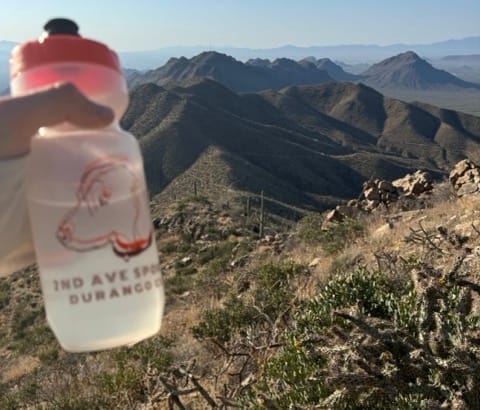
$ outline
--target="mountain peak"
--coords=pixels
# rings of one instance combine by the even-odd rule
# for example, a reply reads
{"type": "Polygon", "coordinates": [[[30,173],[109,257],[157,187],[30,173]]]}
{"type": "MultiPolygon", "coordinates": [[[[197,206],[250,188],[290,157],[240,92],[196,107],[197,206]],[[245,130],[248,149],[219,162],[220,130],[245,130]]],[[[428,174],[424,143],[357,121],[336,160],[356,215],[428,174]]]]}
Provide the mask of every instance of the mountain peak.
{"type": "Polygon", "coordinates": [[[480,88],[478,85],[464,81],[445,71],[434,68],[430,63],[419,57],[414,51],[409,51],[393,56],[373,65],[363,73],[364,81],[371,86],[382,88],[417,89],[439,89],[447,87],[474,88],[480,88]]]}
{"type": "Polygon", "coordinates": [[[401,53],[396,56],[393,57],[395,58],[405,60],[413,60],[417,61],[418,60],[423,60],[413,51],[410,50],[403,53],[401,53]]]}
{"type": "Polygon", "coordinates": [[[204,59],[221,59],[236,60],[232,57],[226,54],[218,52],[213,50],[208,50],[210,51],[205,51],[199,54],[195,57],[193,58],[204,59]]]}

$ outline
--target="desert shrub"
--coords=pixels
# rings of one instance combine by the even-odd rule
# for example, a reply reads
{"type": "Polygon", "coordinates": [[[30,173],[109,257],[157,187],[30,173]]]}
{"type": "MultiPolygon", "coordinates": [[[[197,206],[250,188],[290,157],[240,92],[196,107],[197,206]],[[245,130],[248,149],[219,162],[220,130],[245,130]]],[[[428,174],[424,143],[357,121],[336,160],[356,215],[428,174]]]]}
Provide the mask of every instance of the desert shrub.
{"type": "Polygon", "coordinates": [[[59,357],[59,351],[57,347],[58,346],[48,346],[38,352],[38,356],[42,363],[47,364],[55,362],[59,357]]]}
{"type": "Polygon", "coordinates": [[[187,199],[189,200],[187,201],[194,203],[198,203],[206,205],[211,205],[211,203],[207,196],[203,195],[193,195],[187,199]]]}
{"type": "Polygon", "coordinates": [[[198,325],[192,328],[193,335],[198,339],[213,338],[222,343],[228,342],[236,331],[242,328],[249,326],[255,319],[255,317],[258,313],[246,304],[242,299],[231,296],[226,299],[222,307],[208,309],[204,314],[202,319],[198,325]]]}
{"type": "Polygon", "coordinates": [[[202,252],[200,254],[198,258],[198,263],[201,265],[205,265],[210,262],[216,259],[223,261],[228,260],[232,257],[232,252],[235,247],[238,243],[235,241],[225,241],[225,242],[215,245],[209,247],[202,252]]]}
{"type": "Polygon", "coordinates": [[[198,258],[198,262],[200,265],[204,265],[216,257],[216,256],[219,252],[219,250],[218,246],[211,246],[206,249],[200,254],[198,258]]]}
{"type": "Polygon", "coordinates": [[[6,410],[18,410],[20,406],[20,404],[17,398],[15,393],[13,393],[6,391],[2,391],[2,389],[0,389],[0,408],[6,410]]]}
{"type": "Polygon", "coordinates": [[[171,254],[177,252],[178,248],[178,243],[176,240],[173,240],[166,242],[161,246],[160,245],[159,250],[163,253],[167,254],[171,254]]]}
{"type": "Polygon", "coordinates": [[[28,405],[38,406],[39,402],[39,393],[41,386],[34,377],[28,377],[17,387],[19,388],[13,390],[8,388],[8,385],[0,385],[0,408],[7,410],[16,410],[20,408],[24,408],[28,405]]]}
{"type": "Polygon", "coordinates": [[[202,320],[193,330],[193,334],[198,338],[212,337],[221,342],[227,342],[237,330],[248,327],[252,327],[265,321],[265,314],[271,320],[275,320],[278,314],[289,309],[294,293],[292,281],[297,275],[308,272],[304,265],[288,262],[284,262],[279,264],[271,263],[261,266],[257,271],[253,273],[256,277],[256,284],[252,292],[252,298],[241,298],[231,293],[226,298],[222,307],[207,310],[204,314],[202,320]]]}
{"type": "Polygon", "coordinates": [[[180,275],[181,276],[189,276],[194,274],[197,273],[197,269],[192,265],[187,265],[189,266],[183,266],[176,269],[176,276],[180,275]]]}
{"type": "MultiPolygon", "coordinates": [[[[45,324],[42,323],[37,325],[32,324],[23,328],[19,328],[13,335],[13,339],[10,344],[11,348],[21,354],[31,353],[38,354],[39,348],[57,343],[54,335],[50,328],[45,324]]],[[[27,315],[28,320],[35,315],[29,315],[27,315]]]]}
{"type": "Polygon", "coordinates": [[[309,327],[314,323],[318,331],[339,321],[333,314],[338,309],[354,307],[362,314],[387,319],[397,319],[408,326],[408,318],[412,313],[415,303],[415,296],[411,286],[399,289],[390,278],[380,272],[375,271],[371,272],[364,267],[344,275],[332,277],[322,288],[316,297],[309,301],[302,316],[299,320],[299,325],[309,327]]]}
{"type": "Polygon", "coordinates": [[[228,292],[229,288],[223,281],[224,273],[231,270],[230,263],[233,257],[234,257],[233,250],[236,244],[236,241],[226,241],[222,243],[209,248],[199,256],[199,264],[205,264],[196,281],[195,285],[208,291],[209,292],[213,292],[216,298],[221,298],[228,292]]]}
{"type": "Polygon", "coordinates": [[[360,220],[347,218],[342,222],[332,222],[323,228],[323,217],[319,214],[310,214],[303,218],[299,223],[300,231],[300,236],[306,243],[321,246],[323,250],[329,254],[334,254],[344,249],[349,242],[361,235],[364,231],[364,227],[360,220]]]}
{"type": "Polygon", "coordinates": [[[170,277],[165,280],[165,290],[167,294],[182,294],[187,291],[191,290],[194,284],[191,278],[183,275],[175,274],[174,276],[170,277]]]}
{"type": "Polygon", "coordinates": [[[4,279],[0,279],[0,309],[8,305],[8,304],[10,300],[10,285],[9,283],[6,279],[2,278],[4,279]]]}
{"type": "Polygon", "coordinates": [[[53,403],[49,403],[44,407],[42,407],[42,410],[101,410],[110,407],[105,399],[100,397],[68,397],[59,396],[53,403]]]}
{"type": "Polygon", "coordinates": [[[430,267],[418,266],[412,273],[412,279],[402,284],[393,278],[379,272],[360,269],[342,276],[334,277],[325,284],[314,299],[305,303],[297,312],[284,335],[283,346],[278,355],[268,359],[256,392],[248,391],[243,398],[256,409],[258,401],[267,398],[280,408],[294,408],[311,405],[333,409],[421,409],[438,408],[455,402],[461,408],[478,408],[480,401],[479,350],[472,345],[480,319],[472,314],[470,285],[460,287],[454,274],[445,277],[430,267]]]}
{"type": "Polygon", "coordinates": [[[118,354],[127,356],[124,359],[137,361],[143,368],[148,366],[159,371],[165,371],[172,364],[173,358],[170,349],[173,343],[172,339],[167,337],[157,336],[156,337],[149,339],[138,344],[133,347],[121,349],[118,354]]]}
{"type": "Polygon", "coordinates": [[[275,397],[275,402],[278,408],[294,408],[296,406],[320,402],[329,392],[322,379],[318,378],[313,379],[311,376],[320,369],[324,368],[326,364],[326,359],[320,356],[312,358],[301,349],[295,341],[296,340],[285,338],[286,343],[281,355],[268,361],[265,368],[266,379],[257,387],[269,397],[275,397]],[[279,381],[276,385],[269,382],[274,380],[279,381]],[[278,390],[284,391],[284,394],[277,394],[278,390]],[[302,385],[302,389],[297,387],[302,385]]]}
{"type": "Polygon", "coordinates": [[[273,319],[283,310],[283,311],[290,307],[290,303],[293,297],[294,290],[292,284],[292,279],[303,273],[305,275],[308,271],[304,265],[289,261],[280,263],[271,263],[261,266],[256,273],[257,279],[254,295],[254,304],[264,313],[273,319]]]}

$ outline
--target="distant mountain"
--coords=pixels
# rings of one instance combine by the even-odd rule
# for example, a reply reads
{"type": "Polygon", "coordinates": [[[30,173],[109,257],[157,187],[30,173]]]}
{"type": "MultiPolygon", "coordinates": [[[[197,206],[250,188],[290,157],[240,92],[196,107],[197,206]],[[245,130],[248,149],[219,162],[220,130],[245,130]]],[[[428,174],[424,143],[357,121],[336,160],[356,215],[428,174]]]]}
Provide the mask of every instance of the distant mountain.
{"type": "Polygon", "coordinates": [[[480,54],[473,54],[471,55],[452,55],[446,56],[440,59],[433,60],[432,64],[437,68],[443,69],[460,78],[466,81],[472,82],[480,84],[480,54]]]}
{"type": "MultiPolygon", "coordinates": [[[[196,46],[166,47],[153,50],[125,52],[119,52],[120,59],[123,67],[141,70],[155,69],[166,63],[170,58],[175,57],[179,58],[183,56],[189,58],[206,51],[215,51],[232,56],[236,59],[244,62],[250,59],[259,58],[273,60],[279,58],[286,58],[299,60],[312,56],[316,58],[329,58],[333,60],[340,60],[350,64],[375,62],[393,55],[412,50],[418,54],[430,58],[439,58],[450,55],[480,54],[480,36],[461,39],[449,40],[428,44],[396,44],[384,46],[372,45],[345,45],[301,47],[289,45],[267,49],[209,46],[196,46]]],[[[0,41],[0,66],[5,64],[9,60],[2,57],[2,50],[7,50],[7,55],[16,43],[7,41],[0,41]]]]}
{"type": "Polygon", "coordinates": [[[357,75],[361,74],[369,68],[371,64],[365,63],[360,63],[350,64],[335,60],[337,61],[334,62],[338,65],[345,71],[352,74],[357,75]]]}
{"type": "Polygon", "coordinates": [[[313,63],[318,69],[326,71],[331,77],[337,81],[354,81],[360,78],[359,76],[346,72],[342,67],[334,62],[328,58],[315,59],[314,57],[309,57],[299,62],[302,63],[313,63]]]}
{"type": "Polygon", "coordinates": [[[6,53],[10,54],[12,49],[18,44],[18,43],[10,41],[0,40],[0,53],[6,53]]]}
{"type": "Polygon", "coordinates": [[[412,51],[409,51],[389,58],[373,65],[362,74],[364,82],[375,87],[384,88],[400,88],[424,90],[429,89],[466,88],[480,89],[479,85],[462,80],[443,70],[436,69],[429,63],[412,51]]]}
{"type": "Polygon", "coordinates": [[[9,61],[12,49],[18,44],[10,41],[0,41],[0,95],[4,95],[9,86],[9,61]]]}
{"type": "Polygon", "coordinates": [[[459,61],[463,63],[480,64],[480,54],[476,54],[472,55],[451,55],[443,57],[441,60],[447,62],[457,62],[459,61]]]}
{"type": "Polygon", "coordinates": [[[288,85],[301,84],[314,84],[335,81],[324,71],[319,69],[312,63],[301,64],[295,61],[283,58],[271,62],[267,60],[255,60],[243,63],[230,56],[215,52],[204,52],[190,59],[184,57],[178,58],[172,58],[162,67],[139,74],[134,74],[129,77],[129,86],[134,87],[144,83],[154,83],[158,85],[163,85],[171,81],[184,80],[200,77],[213,79],[235,91],[244,92],[257,91],[272,88],[278,89],[288,85]]]}
{"type": "Polygon", "coordinates": [[[268,196],[293,205],[316,208],[324,206],[330,201],[358,196],[362,182],[371,177],[390,179],[400,177],[419,168],[430,170],[435,176],[440,176],[459,160],[468,157],[478,160],[480,149],[480,118],[421,104],[409,104],[385,97],[373,89],[362,84],[340,83],[289,87],[278,91],[270,90],[258,93],[237,94],[212,80],[195,78],[190,80],[170,83],[163,87],[153,84],[144,84],[132,91],[130,105],[121,124],[139,138],[143,151],[149,187],[152,193],[172,194],[191,189],[194,180],[212,190],[218,185],[255,193],[263,189],[268,196]]]}

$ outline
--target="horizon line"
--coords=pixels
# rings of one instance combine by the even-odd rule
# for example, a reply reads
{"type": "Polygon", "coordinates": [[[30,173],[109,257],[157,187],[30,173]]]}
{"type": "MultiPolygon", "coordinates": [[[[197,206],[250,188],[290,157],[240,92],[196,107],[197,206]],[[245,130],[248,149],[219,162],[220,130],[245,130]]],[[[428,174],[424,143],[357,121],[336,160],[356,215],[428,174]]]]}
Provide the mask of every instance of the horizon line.
{"type": "MultiPolygon", "coordinates": [[[[120,53],[137,53],[157,51],[162,49],[201,48],[209,50],[218,49],[233,49],[240,50],[245,49],[257,51],[258,50],[272,50],[291,47],[294,48],[306,49],[311,48],[323,48],[346,47],[373,47],[384,48],[396,46],[427,46],[450,41],[459,41],[478,38],[480,39],[480,32],[479,34],[458,38],[449,38],[428,43],[407,43],[399,42],[382,45],[371,43],[348,43],[319,45],[308,45],[286,44],[275,46],[265,47],[243,46],[221,45],[204,45],[200,44],[192,45],[171,45],[161,46],[157,48],[153,48],[138,50],[125,50],[117,49],[116,51],[120,53]]],[[[11,40],[0,40],[0,43],[11,43],[16,45],[22,43],[11,40]]]]}
{"type": "Polygon", "coordinates": [[[184,48],[203,48],[207,49],[222,48],[238,49],[263,50],[268,50],[279,49],[288,47],[301,48],[309,48],[350,47],[354,46],[375,47],[384,48],[382,47],[403,46],[427,46],[450,41],[459,41],[478,38],[480,39],[480,33],[477,34],[459,38],[449,38],[427,43],[417,43],[399,42],[382,45],[371,43],[345,43],[321,45],[309,45],[285,44],[276,46],[264,47],[243,46],[221,45],[207,45],[203,44],[189,45],[168,45],[154,48],[139,50],[118,50],[118,52],[126,53],[147,52],[155,51],[163,49],[184,48]]]}

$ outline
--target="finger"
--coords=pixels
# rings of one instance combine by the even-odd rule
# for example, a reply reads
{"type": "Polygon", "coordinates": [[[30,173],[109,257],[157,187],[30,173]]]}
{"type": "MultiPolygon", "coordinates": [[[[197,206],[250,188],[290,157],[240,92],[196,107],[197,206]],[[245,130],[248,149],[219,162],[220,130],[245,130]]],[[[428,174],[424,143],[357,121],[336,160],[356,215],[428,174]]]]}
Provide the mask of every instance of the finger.
{"type": "Polygon", "coordinates": [[[114,114],[110,108],[97,104],[89,100],[72,84],[68,83],[64,83],[34,94],[28,96],[20,97],[26,100],[24,109],[29,115],[28,124],[34,131],[43,126],[52,126],[66,121],[79,126],[87,128],[95,128],[104,127],[112,122],[114,114]]]}
{"type": "Polygon", "coordinates": [[[52,126],[67,121],[84,128],[95,128],[104,127],[111,123],[114,117],[114,113],[110,108],[94,103],[86,98],[73,84],[65,83],[27,95],[0,100],[0,122],[1,126],[0,141],[0,157],[12,156],[28,152],[31,138],[41,126],[52,126]]]}
{"type": "Polygon", "coordinates": [[[48,121],[44,126],[53,125],[66,121],[79,126],[89,128],[95,128],[107,126],[113,119],[114,115],[112,110],[108,107],[94,103],[88,99],[71,83],[61,84],[48,90],[41,96],[47,103],[50,112],[44,117],[43,122],[48,121]]]}

